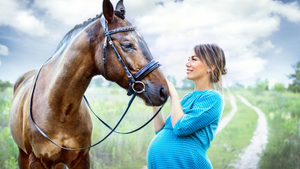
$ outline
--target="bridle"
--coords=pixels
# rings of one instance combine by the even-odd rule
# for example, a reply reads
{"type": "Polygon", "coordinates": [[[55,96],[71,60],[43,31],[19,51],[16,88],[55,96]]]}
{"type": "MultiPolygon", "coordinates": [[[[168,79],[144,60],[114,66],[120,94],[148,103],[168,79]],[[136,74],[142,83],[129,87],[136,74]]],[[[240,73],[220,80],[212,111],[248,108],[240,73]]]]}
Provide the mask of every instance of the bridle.
{"type": "Polygon", "coordinates": [[[132,92],[137,90],[134,87],[135,84],[139,83],[143,85],[143,89],[137,92],[141,93],[145,91],[145,85],[141,80],[150,73],[161,65],[157,61],[153,60],[151,61],[142,68],[135,74],[133,75],[126,65],[122,58],[118,52],[110,36],[112,34],[114,34],[120,32],[134,31],[137,27],[131,26],[118,28],[108,31],[108,28],[106,24],[106,20],[102,14],[100,21],[105,34],[105,38],[103,48],[103,55],[104,73],[104,77],[107,77],[106,68],[106,57],[107,39],[109,44],[113,49],[116,54],[118,59],[121,63],[129,79],[128,82],[130,86],[129,87],[127,95],[131,96],[134,93],[132,92]]]}
{"type": "Polygon", "coordinates": [[[106,123],[98,116],[94,112],[85,96],[83,97],[87,104],[90,109],[97,118],[107,127],[111,130],[103,139],[92,145],[87,147],[75,149],[63,147],[59,145],[49,138],[38,126],[33,120],[31,108],[32,108],[32,103],[33,95],[37,80],[40,73],[45,64],[49,61],[52,57],[48,59],[40,69],[35,77],[29,104],[29,111],[30,117],[32,122],[36,128],[44,137],[57,146],[63,149],[70,150],[82,150],[94,147],[106,139],[110,135],[114,132],[121,134],[129,134],[137,131],[141,129],[151,122],[161,110],[163,106],[159,109],[153,117],[143,125],[136,129],[129,132],[120,132],[115,130],[123,119],[128,111],[133,101],[138,93],[145,92],[145,84],[141,80],[150,73],[161,65],[157,61],[153,60],[151,61],[138,71],[137,73],[133,74],[131,72],[128,68],[120,55],[114,45],[110,35],[119,32],[134,31],[136,27],[132,26],[117,28],[112,30],[108,30],[104,16],[102,15],[100,19],[101,24],[103,28],[105,35],[105,39],[103,47],[103,53],[104,75],[105,79],[107,75],[106,72],[106,57],[107,39],[109,44],[113,49],[116,54],[118,59],[121,63],[128,77],[129,88],[127,94],[128,96],[133,95],[129,102],[127,107],[125,111],[120,119],[114,128],[111,127],[106,123]],[[142,84],[143,88],[140,90],[135,90],[135,84],[142,84]]]}

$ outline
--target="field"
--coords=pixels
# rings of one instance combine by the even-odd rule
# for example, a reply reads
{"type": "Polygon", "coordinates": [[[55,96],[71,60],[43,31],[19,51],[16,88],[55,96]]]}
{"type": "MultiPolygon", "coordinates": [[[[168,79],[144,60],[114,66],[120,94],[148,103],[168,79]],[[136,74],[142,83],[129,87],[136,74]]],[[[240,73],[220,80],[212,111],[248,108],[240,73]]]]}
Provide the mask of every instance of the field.
{"type": "MultiPolygon", "coordinates": [[[[259,168],[265,169],[282,168],[300,168],[300,95],[288,92],[275,92],[269,91],[258,93],[243,90],[225,93],[225,107],[222,118],[226,116],[232,109],[228,98],[230,94],[235,97],[238,109],[234,116],[224,129],[216,135],[211,147],[207,152],[215,169],[233,168],[233,164],[239,160],[239,156],[249,144],[257,125],[257,115],[254,110],[245,105],[237,96],[239,94],[246,98],[249,102],[258,107],[263,111],[267,118],[269,131],[268,142],[265,149],[261,155],[261,159],[259,163],[259,168]]],[[[117,168],[139,169],[146,165],[146,155],[148,146],[155,134],[151,123],[143,129],[133,134],[127,135],[122,135],[114,133],[102,143],[91,149],[90,153],[92,158],[92,168],[117,168]]],[[[126,96],[126,91],[117,87],[109,87],[97,88],[95,87],[87,89],[86,96],[95,112],[107,123],[112,127],[116,124],[126,108],[130,97],[126,96]]],[[[9,111],[12,98],[12,89],[10,88],[0,94],[0,165],[4,168],[17,168],[17,148],[10,134],[9,127],[9,111]]],[[[146,107],[141,99],[136,99],[125,118],[117,129],[119,131],[130,131],[144,124],[152,115],[152,111],[151,107],[146,107]]],[[[93,121],[93,144],[102,139],[109,131],[106,127],[102,124],[92,115],[93,121]]],[[[170,110],[169,101],[163,108],[164,117],[168,116],[170,110]]],[[[190,91],[178,90],[181,98],[190,91]]]]}

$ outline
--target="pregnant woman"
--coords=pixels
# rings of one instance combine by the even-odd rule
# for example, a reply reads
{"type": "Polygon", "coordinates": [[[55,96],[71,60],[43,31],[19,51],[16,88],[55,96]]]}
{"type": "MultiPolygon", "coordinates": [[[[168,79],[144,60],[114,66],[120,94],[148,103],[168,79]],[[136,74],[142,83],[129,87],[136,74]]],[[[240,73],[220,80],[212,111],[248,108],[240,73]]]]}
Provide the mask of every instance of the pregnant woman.
{"type": "MultiPolygon", "coordinates": [[[[171,112],[165,121],[161,111],[154,120],[154,126],[156,135],[151,142],[148,148],[147,157],[147,164],[149,169],[160,169],[171,168],[169,169],[186,168],[190,169],[194,168],[207,169],[213,168],[206,152],[215,136],[217,129],[224,107],[223,93],[221,77],[227,73],[225,57],[223,50],[218,45],[212,44],[202,44],[195,46],[186,63],[187,71],[187,79],[192,80],[195,85],[194,91],[187,94],[180,101],[173,84],[169,83],[168,82],[171,101],[171,112]]],[[[157,107],[153,107],[153,114],[159,109],[157,107]]]]}

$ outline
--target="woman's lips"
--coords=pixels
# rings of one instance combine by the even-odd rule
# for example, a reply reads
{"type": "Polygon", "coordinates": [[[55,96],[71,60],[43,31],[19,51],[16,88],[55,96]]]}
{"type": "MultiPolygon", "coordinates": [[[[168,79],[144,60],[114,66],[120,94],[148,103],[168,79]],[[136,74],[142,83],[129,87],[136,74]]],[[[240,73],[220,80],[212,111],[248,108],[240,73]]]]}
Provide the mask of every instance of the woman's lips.
{"type": "Polygon", "coordinates": [[[191,69],[187,69],[187,74],[191,73],[193,71],[191,69]]]}

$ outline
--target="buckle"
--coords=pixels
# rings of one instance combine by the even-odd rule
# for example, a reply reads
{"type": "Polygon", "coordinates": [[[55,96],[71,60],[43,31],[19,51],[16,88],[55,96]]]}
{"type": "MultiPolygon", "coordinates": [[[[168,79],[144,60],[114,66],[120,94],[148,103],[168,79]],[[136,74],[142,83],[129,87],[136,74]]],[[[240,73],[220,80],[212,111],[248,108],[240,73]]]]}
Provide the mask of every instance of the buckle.
{"type": "Polygon", "coordinates": [[[136,92],[141,93],[145,91],[145,84],[141,81],[136,81],[136,82],[132,84],[132,89],[134,92],[138,91],[136,92]],[[135,84],[142,84],[143,88],[140,90],[136,89],[138,90],[135,89],[135,84]]]}

